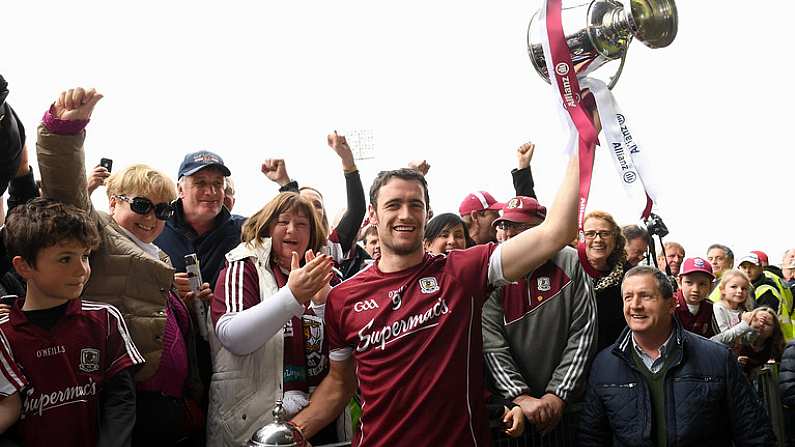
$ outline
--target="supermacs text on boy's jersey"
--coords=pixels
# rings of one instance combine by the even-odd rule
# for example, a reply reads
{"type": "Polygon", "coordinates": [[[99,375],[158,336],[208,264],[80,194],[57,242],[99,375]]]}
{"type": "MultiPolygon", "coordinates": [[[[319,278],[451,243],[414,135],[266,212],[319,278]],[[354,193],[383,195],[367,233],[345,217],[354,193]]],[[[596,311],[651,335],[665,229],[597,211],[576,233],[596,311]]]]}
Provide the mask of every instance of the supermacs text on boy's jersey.
{"type": "Polygon", "coordinates": [[[97,445],[99,403],[103,384],[119,372],[144,360],[132,342],[121,314],[114,306],[77,299],[68,302],[65,313],[50,331],[31,323],[20,309],[23,300],[19,299],[9,314],[0,318],[0,395],[6,396],[20,391],[22,406],[20,419],[17,423],[17,432],[23,445],[97,445]]]}
{"type": "Polygon", "coordinates": [[[426,255],[420,264],[403,271],[384,273],[374,264],[333,289],[327,300],[325,318],[332,361],[342,361],[353,355],[363,411],[358,432],[354,438],[354,446],[386,446],[409,445],[413,447],[446,445],[467,446],[490,445],[487,416],[484,402],[481,318],[482,306],[491,286],[503,283],[499,249],[489,243],[466,250],[456,250],[445,256],[426,255]]]}

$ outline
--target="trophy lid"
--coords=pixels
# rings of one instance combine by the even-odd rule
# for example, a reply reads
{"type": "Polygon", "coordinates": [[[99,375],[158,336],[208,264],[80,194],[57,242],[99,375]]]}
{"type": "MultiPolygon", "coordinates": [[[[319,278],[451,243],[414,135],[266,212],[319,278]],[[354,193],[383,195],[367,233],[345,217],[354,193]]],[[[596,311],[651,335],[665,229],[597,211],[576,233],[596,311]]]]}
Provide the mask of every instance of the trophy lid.
{"type": "Polygon", "coordinates": [[[660,48],[665,47],[672,43],[676,36],[678,28],[678,18],[677,9],[674,0],[630,0],[631,14],[627,15],[636,37],[647,46],[651,48],[660,48]]]}
{"type": "Polygon", "coordinates": [[[286,413],[283,408],[281,400],[277,400],[273,410],[273,421],[256,431],[247,445],[247,447],[282,447],[299,446],[304,444],[304,440],[300,432],[293,426],[285,422],[286,417],[286,413]]]}

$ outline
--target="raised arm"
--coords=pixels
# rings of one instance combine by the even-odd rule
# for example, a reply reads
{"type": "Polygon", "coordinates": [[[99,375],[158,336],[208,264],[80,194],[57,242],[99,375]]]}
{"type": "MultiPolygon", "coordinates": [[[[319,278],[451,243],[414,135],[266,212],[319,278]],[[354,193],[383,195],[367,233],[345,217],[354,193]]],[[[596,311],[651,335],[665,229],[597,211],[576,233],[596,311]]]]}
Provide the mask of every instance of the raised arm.
{"type": "Polygon", "coordinates": [[[278,185],[280,192],[298,192],[298,185],[296,181],[291,181],[287,173],[285,160],[281,159],[266,159],[261,166],[261,172],[270,180],[278,185]]]}
{"type": "Polygon", "coordinates": [[[340,135],[335,132],[327,136],[327,142],[339,157],[342,163],[346,184],[347,206],[345,211],[335,230],[339,242],[345,254],[349,251],[355,241],[366,211],[366,200],[360,176],[354,160],[352,152],[344,136],[340,135]]]}
{"type": "Polygon", "coordinates": [[[533,143],[528,142],[520,146],[517,150],[517,157],[518,167],[511,171],[515,192],[517,196],[525,196],[535,198],[534,183],[530,166],[535,147],[533,143]]]}
{"type": "Polygon", "coordinates": [[[103,96],[92,89],[75,88],[62,92],[46,114],[38,129],[37,152],[39,167],[42,178],[42,189],[45,196],[89,210],[91,206],[87,189],[84,161],[83,144],[85,133],[84,129],[97,103],[103,96]]]}
{"type": "Polygon", "coordinates": [[[502,253],[501,262],[504,279],[514,282],[536,268],[560,250],[576,236],[577,224],[577,210],[579,179],[579,170],[578,157],[575,155],[570,158],[565,177],[546,219],[541,225],[523,232],[502,244],[502,253]]]}

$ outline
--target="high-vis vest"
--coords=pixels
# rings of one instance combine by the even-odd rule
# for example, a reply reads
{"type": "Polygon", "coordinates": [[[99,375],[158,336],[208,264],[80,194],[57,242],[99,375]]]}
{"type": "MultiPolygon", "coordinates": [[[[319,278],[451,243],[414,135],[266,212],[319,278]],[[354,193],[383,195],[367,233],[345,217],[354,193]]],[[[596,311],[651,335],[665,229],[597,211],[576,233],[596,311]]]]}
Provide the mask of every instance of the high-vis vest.
{"type": "Polygon", "coordinates": [[[759,288],[762,292],[757,292],[757,297],[766,290],[774,290],[774,294],[779,298],[779,307],[778,314],[782,332],[787,342],[792,341],[795,337],[795,325],[792,320],[793,306],[793,295],[791,289],[784,284],[782,279],[774,273],[767,271],[763,271],[765,276],[776,284],[775,288],[768,285],[764,285],[759,288]]]}

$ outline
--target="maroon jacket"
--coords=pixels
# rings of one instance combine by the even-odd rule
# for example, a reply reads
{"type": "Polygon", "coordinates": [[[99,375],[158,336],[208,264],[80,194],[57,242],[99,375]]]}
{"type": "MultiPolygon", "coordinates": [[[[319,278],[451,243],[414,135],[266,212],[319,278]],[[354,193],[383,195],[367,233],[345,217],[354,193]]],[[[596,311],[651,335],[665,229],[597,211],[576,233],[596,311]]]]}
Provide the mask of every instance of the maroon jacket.
{"type": "Polygon", "coordinates": [[[681,290],[677,290],[674,295],[676,302],[676,307],[675,311],[676,315],[684,329],[707,338],[713,337],[715,333],[712,322],[713,316],[713,308],[712,303],[705,299],[701,304],[696,315],[691,314],[688,307],[681,290]]]}

